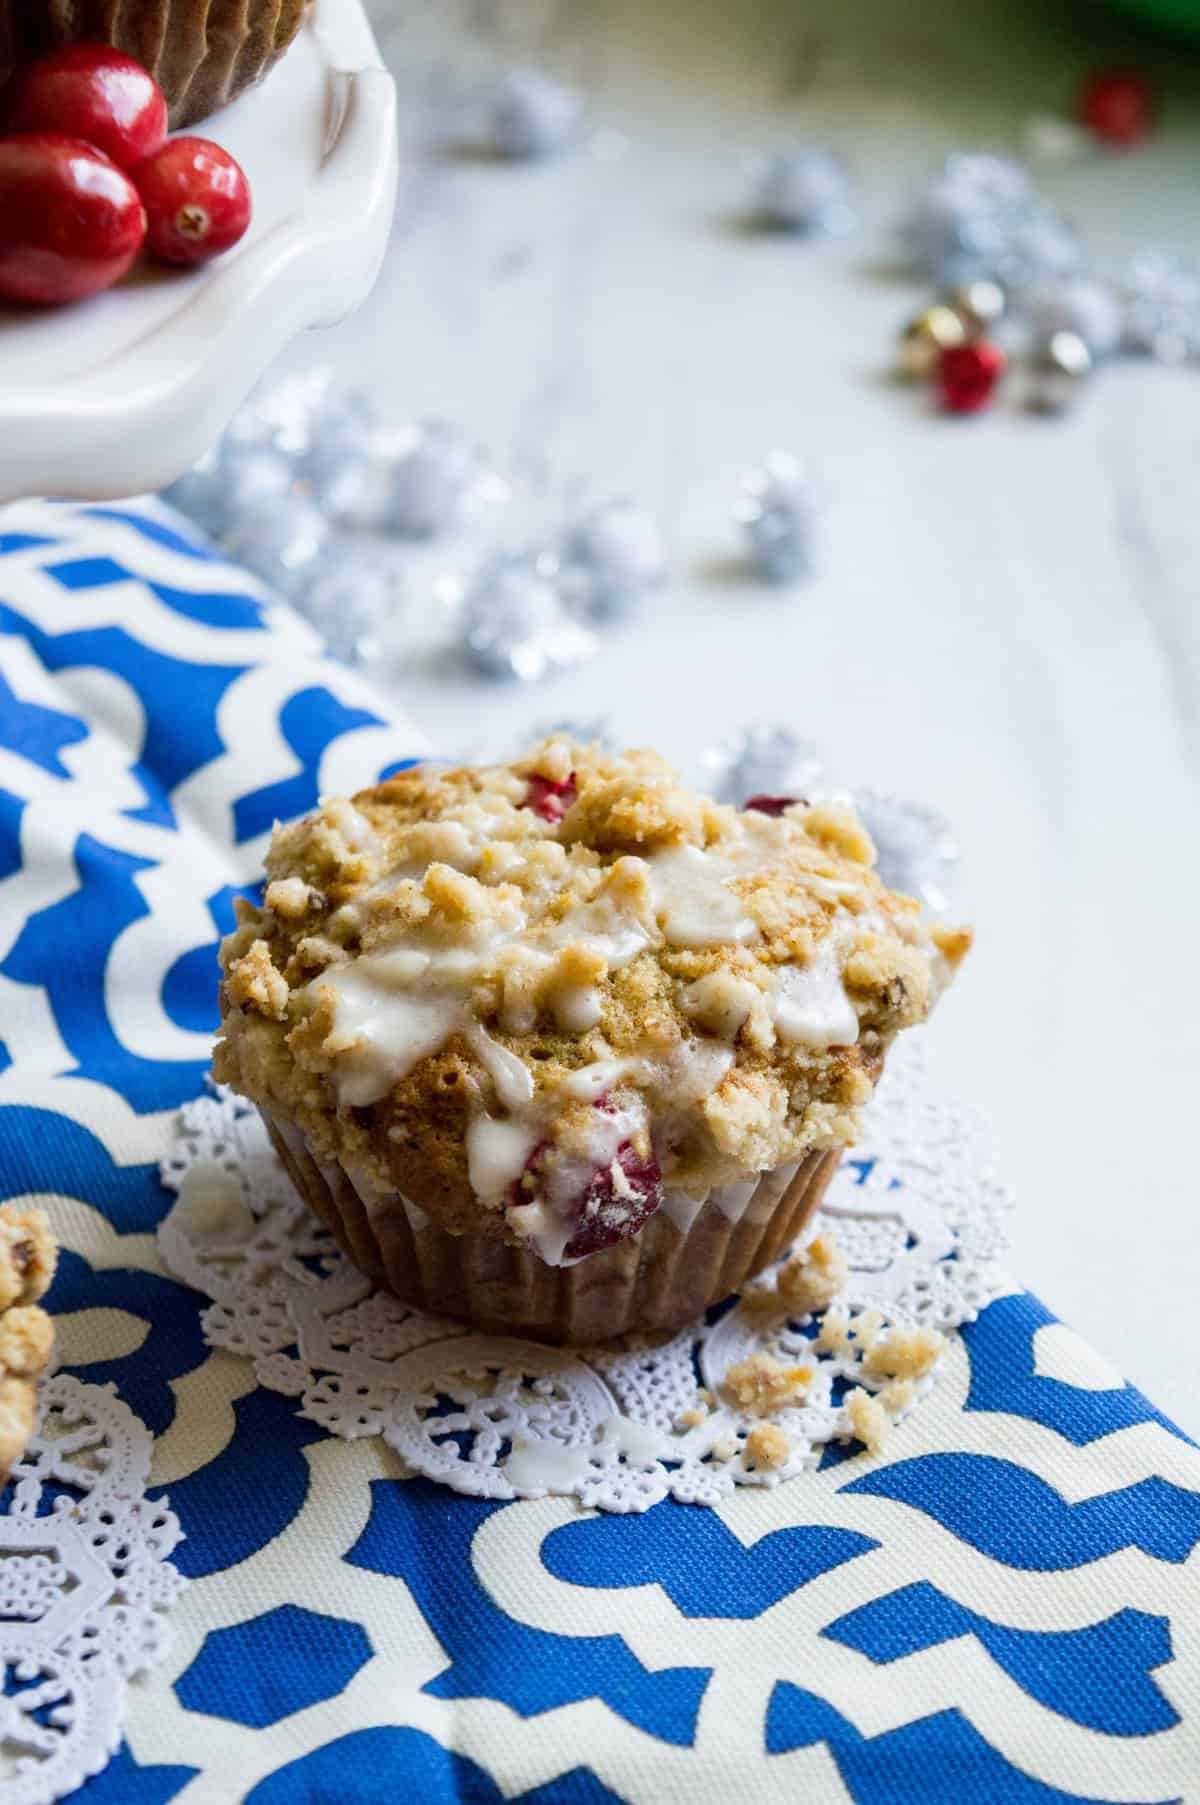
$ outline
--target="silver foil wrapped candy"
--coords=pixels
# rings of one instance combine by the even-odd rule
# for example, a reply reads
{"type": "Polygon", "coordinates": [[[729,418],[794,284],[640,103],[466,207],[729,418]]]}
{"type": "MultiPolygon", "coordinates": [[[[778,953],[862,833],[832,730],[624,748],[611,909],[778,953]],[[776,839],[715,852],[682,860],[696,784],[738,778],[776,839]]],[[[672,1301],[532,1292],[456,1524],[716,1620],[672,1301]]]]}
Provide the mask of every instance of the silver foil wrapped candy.
{"type": "Polygon", "coordinates": [[[564,533],[558,552],[558,588],[569,612],[588,623],[601,624],[623,618],[635,611],[647,594],[664,581],[667,567],[665,549],[657,525],[648,512],[629,499],[618,497],[594,505],[564,533]]]}
{"type": "Polygon", "coordinates": [[[766,581],[779,585],[793,584],[811,572],[814,528],[818,505],[814,487],[800,463],[788,453],[774,452],[759,468],[746,473],[734,515],[744,534],[753,566],[766,581]]]}
{"type": "Polygon", "coordinates": [[[485,460],[479,447],[469,434],[447,421],[428,420],[401,434],[393,435],[387,449],[387,471],[377,523],[380,529],[404,538],[434,538],[454,530],[462,521],[485,474],[485,460]]]}
{"type": "Polygon", "coordinates": [[[1013,159],[988,153],[953,153],[917,196],[901,226],[902,247],[915,269],[942,288],[988,276],[1010,286],[1020,286],[1044,274],[1062,274],[1078,264],[1079,244],[1071,228],[1038,194],[1025,167],[1013,159]]]}
{"type": "Polygon", "coordinates": [[[163,492],[166,499],[215,539],[223,539],[235,526],[245,508],[289,494],[295,479],[293,465],[268,442],[258,442],[226,436],[163,492]]]}
{"type": "Polygon", "coordinates": [[[399,570],[386,554],[364,544],[330,542],[305,568],[294,602],[322,637],[331,653],[345,663],[374,666],[385,662],[385,650],[395,642],[402,591],[399,570]]]}
{"type": "Polygon", "coordinates": [[[482,565],[469,584],[461,601],[458,626],[463,651],[470,664],[487,676],[535,681],[555,668],[578,662],[594,649],[594,637],[567,614],[552,577],[539,560],[526,553],[497,553],[482,565]]]}
{"type": "Polygon", "coordinates": [[[935,914],[959,911],[963,904],[961,852],[949,826],[934,810],[889,793],[868,788],[855,791],[851,799],[876,848],[878,873],[887,886],[919,900],[935,914]]]}
{"type": "Polygon", "coordinates": [[[802,145],[775,151],[766,160],[758,175],[753,196],[753,219],[769,228],[814,237],[841,235],[852,229],[855,223],[849,174],[843,161],[835,152],[818,145],[802,145]]]}
{"type": "Polygon", "coordinates": [[[1071,406],[1080,390],[1091,376],[1094,360],[1086,342],[1075,332],[1060,329],[1036,343],[1029,361],[1029,384],[1026,404],[1034,411],[1046,414],[1061,413],[1071,406]]]}
{"type": "Polygon", "coordinates": [[[763,725],[733,732],[719,739],[702,754],[705,787],[719,800],[741,808],[751,796],[761,795],[802,799],[825,779],[824,757],[818,745],[787,728],[763,725]]]}
{"type": "Polygon", "coordinates": [[[223,540],[230,553],[265,584],[287,599],[298,599],[316,558],[326,549],[331,531],[319,508],[298,493],[265,498],[241,511],[236,523],[223,540]]]}
{"type": "Polygon", "coordinates": [[[582,106],[578,93],[534,67],[520,66],[508,69],[496,78],[484,100],[484,132],[488,145],[496,155],[515,160],[527,160],[547,157],[564,148],[578,130],[582,106]]]}
{"type": "Polygon", "coordinates": [[[1094,361],[1101,361],[1115,354],[1121,347],[1124,323],[1120,301],[1108,285],[1094,278],[1080,275],[1060,280],[1043,279],[1032,286],[1024,298],[1024,309],[1036,346],[1044,346],[1058,333],[1069,333],[1082,340],[1094,361]]]}
{"type": "Polygon", "coordinates": [[[1181,364],[1200,356],[1200,266],[1189,257],[1167,252],[1143,251],[1132,259],[1125,274],[1122,291],[1124,318],[1124,345],[1127,350],[1170,364],[1181,364]]]}

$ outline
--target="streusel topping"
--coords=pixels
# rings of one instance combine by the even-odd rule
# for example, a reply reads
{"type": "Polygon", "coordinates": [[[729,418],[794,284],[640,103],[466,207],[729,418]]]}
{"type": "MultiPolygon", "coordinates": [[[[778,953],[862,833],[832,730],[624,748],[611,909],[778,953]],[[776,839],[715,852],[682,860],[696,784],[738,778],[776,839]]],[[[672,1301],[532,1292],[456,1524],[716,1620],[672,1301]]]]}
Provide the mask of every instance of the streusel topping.
{"type": "Polygon", "coordinates": [[[578,1258],[639,1227],[666,1196],[698,1199],[797,1161],[813,1148],[850,1142],[893,1035],[922,1020],[969,945],[969,934],[927,922],[915,901],[889,892],[874,874],[871,841],[849,808],[780,798],[743,813],[688,791],[670,766],[650,752],[611,754],[555,736],[512,765],[457,769],[422,766],[274,832],[263,909],[244,905],[223,949],[223,1028],[216,1073],[272,1112],[299,1125],[320,1157],[340,1161],[367,1197],[398,1189],[450,1229],[477,1228],[528,1240],[551,1262],[578,1258]]]}

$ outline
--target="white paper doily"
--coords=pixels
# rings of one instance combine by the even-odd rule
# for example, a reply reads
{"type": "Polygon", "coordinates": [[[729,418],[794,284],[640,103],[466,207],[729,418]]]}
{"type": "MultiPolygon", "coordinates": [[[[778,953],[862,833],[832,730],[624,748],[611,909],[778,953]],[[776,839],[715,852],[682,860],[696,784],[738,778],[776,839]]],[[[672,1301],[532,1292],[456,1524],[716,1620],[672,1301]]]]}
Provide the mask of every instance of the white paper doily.
{"type": "Polygon", "coordinates": [[[109,1386],[87,1385],[66,1374],[56,1374],[42,1385],[39,1425],[25,1453],[13,1468],[7,1513],[0,1517],[0,1658],[5,1676],[0,1707],[0,1805],[45,1805],[71,1792],[104,1767],[119,1744],[125,1712],[126,1682],[162,1660],[172,1637],[165,1613],[186,1583],[167,1558],[182,1536],[177,1520],[167,1505],[145,1498],[151,1451],[151,1434],[109,1386]]]}
{"type": "MultiPolygon", "coordinates": [[[[495,1499],[563,1493],[612,1511],[642,1511],[669,1494],[684,1502],[716,1503],[739,1484],[774,1485],[818,1464],[824,1444],[853,1435],[842,1397],[852,1385],[881,1391],[853,1350],[814,1355],[815,1322],[737,1304],[657,1345],[631,1338],[618,1350],[564,1350],[474,1333],[461,1324],[423,1315],[363,1279],[296,1196],[252,1107],[216,1088],[181,1111],[178,1142],[161,1175],[179,1199],[159,1228],[159,1251],[170,1269],[213,1299],[201,1320],[210,1343],[252,1359],[260,1384],[300,1400],[300,1412],[345,1439],[380,1433],[411,1469],[458,1491],[495,1499]],[[743,1447],[754,1422],[721,1401],[720,1386],[728,1366],[758,1349],[816,1366],[807,1401],[772,1416],[792,1444],[785,1464],[767,1471],[746,1458],[743,1447]],[[679,1426],[703,1386],[717,1402],[699,1424],[679,1426]]],[[[994,1264],[1005,1245],[1006,1194],[991,1176],[978,1126],[926,1086],[918,1045],[895,1053],[869,1114],[866,1137],[837,1174],[815,1226],[838,1240],[852,1269],[839,1303],[853,1312],[879,1311],[885,1321],[952,1330],[975,1317],[1003,1282],[994,1264]]],[[[906,1407],[889,1413],[898,1421],[934,1381],[926,1377],[906,1407]]]]}

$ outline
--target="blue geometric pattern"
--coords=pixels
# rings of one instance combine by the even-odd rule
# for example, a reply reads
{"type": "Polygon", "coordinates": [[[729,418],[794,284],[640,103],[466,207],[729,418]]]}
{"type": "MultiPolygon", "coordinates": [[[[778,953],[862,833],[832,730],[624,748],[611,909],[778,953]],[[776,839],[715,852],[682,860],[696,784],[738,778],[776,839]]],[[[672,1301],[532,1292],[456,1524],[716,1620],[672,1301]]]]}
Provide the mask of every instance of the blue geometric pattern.
{"type": "Polygon", "coordinates": [[[1143,1735],[1174,1725],[1178,1716],[1148,1673],[1171,1660],[1168,1619],[1124,1609],[1103,1622],[1068,1631],[1011,1630],[961,1605],[923,1580],[867,1603],[826,1626],[821,1635],[859,1651],[883,1665],[962,1636],[975,1635],[1000,1667],[1043,1704],[1083,1725],[1114,1735],[1143,1735]],[[1119,1687],[1097,1685],[1098,1675],[1121,1673],[1119,1687]]]}
{"type": "MultiPolygon", "coordinates": [[[[1001,1801],[1013,1805],[1104,1805],[1115,1796],[1106,1792],[1102,1798],[1048,1786],[1008,1762],[980,1736],[957,1708],[937,1713],[873,1737],[862,1736],[848,1720],[813,1693],[782,1681],[772,1694],[767,1725],[767,1750],[774,1755],[822,1742],[829,1747],[855,1805],[886,1805],[890,1800],[921,1801],[923,1805],[962,1805],[962,1801],[1001,1801]]],[[[1142,1805],[1131,1797],[1119,1805],[1142,1805]]]]}
{"type": "Polygon", "coordinates": [[[159,1439],[151,1497],[168,1497],[186,1535],[171,1558],[195,1584],[175,1616],[177,1644],[150,1682],[131,1689],[125,1743],[80,1795],[84,1805],[161,1805],[188,1792],[261,1804],[624,1805],[668,1799],[805,1798],[827,1805],[1159,1805],[1188,1796],[1200,1767],[1200,1600],[1189,1580],[1200,1538],[1200,1454],[1138,1392],[1071,1363],[1070,1338],[1037,1300],[1017,1292],[990,1305],[953,1347],[937,1391],[876,1458],[848,1451],[775,1492],[739,1492],[717,1512],[665,1502],[642,1516],[588,1516],[571,1503],[483,1503],[404,1477],[380,1442],[342,1443],[202,1336],[202,1298],[161,1271],[150,1235],[171,1200],[157,1178],[178,1103],[199,1093],[215,1024],[215,951],[239,893],[253,893],[270,824],[412,761],[424,747],[365,684],[327,659],[314,637],[173,514],[141,502],[114,507],[32,503],[7,511],[0,539],[0,1197],[45,1196],[67,1243],[52,1297],[74,1372],[113,1387],[159,1439]]]}
{"type": "Polygon", "coordinates": [[[772,1531],[747,1549],[716,1514],[699,1515],[682,1538],[674,1513],[652,1511],[638,1517],[604,1516],[565,1525],[546,1537],[541,1557],[549,1573],[581,1586],[612,1585],[612,1573],[618,1573],[624,1586],[659,1584],[683,1616],[754,1619],[813,1578],[880,1546],[874,1540],[840,1528],[807,1526],[772,1531]]]}
{"type": "Polygon", "coordinates": [[[187,1708],[222,1716],[230,1721],[254,1727],[264,1727],[341,1693],[373,1654],[369,1639],[360,1624],[285,1604],[245,1622],[209,1632],[196,1658],[176,1682],[176,1693],[187,1708]]]}
{"type": "Polygon", "coordinates": [[[1156,1475],[1072,1505],[1056,1488],[1014,1461],[973,1453],[930,1453],[909,1461],[899,1461],[849,1484],[846,1490],[897,1500],[927,1514],[974,1548],[1013,1569],[1037,1572],[1063,1571],[1099,1561],[1126,1548],[1139,1548],[1154,1559],[1179,1564],[1187,1560],[1200,1539],[1200,1493],[1178,1487],[1156,1475]]]}

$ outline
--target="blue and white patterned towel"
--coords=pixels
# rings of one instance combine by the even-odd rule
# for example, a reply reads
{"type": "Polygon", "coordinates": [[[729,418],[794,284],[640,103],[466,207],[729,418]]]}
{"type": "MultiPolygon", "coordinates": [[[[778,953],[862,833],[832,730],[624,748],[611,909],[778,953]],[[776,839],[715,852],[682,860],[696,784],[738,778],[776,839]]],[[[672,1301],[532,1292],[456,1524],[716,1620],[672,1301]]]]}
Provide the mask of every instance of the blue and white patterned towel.
{"type": "Polygon", "coordinates": [[[543,1805],[776,1800],[898,1805],[1156,1802],[1200,1798],[1200,1453],[1028,1293],[1002,1296],[960,1337],[934,1393],[878,1455],[838,1461],[776,1490],[740,1491],[716,1511],[663,1503],[641,1517],[589,1517],[569,1501],[481,1503],[403,1477],[379,1440],[336,1441],[200,1334],[201,1298],[163,1274],[152,1233],[170,1200],[155,1175],[179,1104],[201,1088],[214,1021],[214,953],[237,889],[255,877],[270,825],[422,753],[421,738],[329,660],[308,631],[161,509],[24,504],[0,517],[0,1195],[46,1201],[67,1249],[53,1293],[67,1365],[87,1381],[111,1382],[157,1436],[153,1476],[187,1532],[174,1559],[193,1582],[173,1613],[177,1641],[165,1662],[132,1690],[125,1745],[80,1796],[91,1805],[455,1802],[543,1805]]]}

